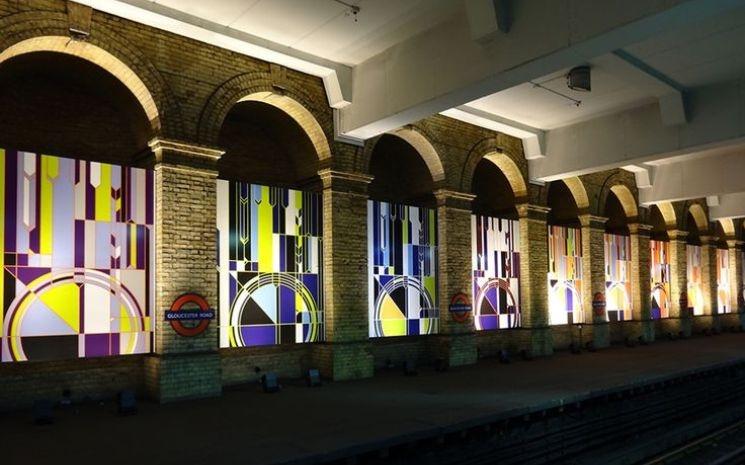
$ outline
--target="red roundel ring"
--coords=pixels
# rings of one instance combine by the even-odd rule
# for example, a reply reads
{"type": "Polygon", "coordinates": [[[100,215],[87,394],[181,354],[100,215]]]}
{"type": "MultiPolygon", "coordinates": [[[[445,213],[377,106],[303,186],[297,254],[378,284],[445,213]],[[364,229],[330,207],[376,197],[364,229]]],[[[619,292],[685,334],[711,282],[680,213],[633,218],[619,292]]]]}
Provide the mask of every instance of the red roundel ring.
{"type": "MultiPolygon", "coordinates": [[[[450,306],[465,305],[470,306],[470,300],[466,294],[462,293],[456,293],[451,299],[450,306]]],[[[469,316],[470,311],[465,311],[461,312],[451,311],[451,318],[458,323],[462,323],[467,321],[469,316]]]]}
{"type": "MultiPolygon", "coordinates": [[[[170,310],[174,312],[177,312],[182,310],[185,304],[192,303],[196,304],[201,311],[209,311],[209,304],[202,296],[192,293],[187,293],[177,298],[172,304],[170,310]]],[[[181,321],[175,320],[171,320],[170,323],[173,329],[181,336],[190,337],[198,335],[204,332],[208,327],[210,323],[210,319],[202,319],[195,327],[186,327],[181,321]]]]}

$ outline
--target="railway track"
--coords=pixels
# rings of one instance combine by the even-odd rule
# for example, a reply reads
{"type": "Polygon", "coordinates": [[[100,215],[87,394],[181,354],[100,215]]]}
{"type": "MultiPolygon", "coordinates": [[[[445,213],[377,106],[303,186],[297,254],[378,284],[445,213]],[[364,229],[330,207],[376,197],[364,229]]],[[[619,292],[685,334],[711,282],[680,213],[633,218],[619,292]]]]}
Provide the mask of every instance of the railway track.
{"type": "Polygon", "coordinates": [[[532,464],[605,465],[709,463],[696,460],[685,462],[661,461],[649,462],[648,458],[670,450],[662,460],[672,460],[676,457],[685,458],[681,443],[691,445],[695,439],[710,435],[712,431],[732,431],[733,437],[740,436],[739,441],[726,441],[730,461],[716,462],[721,465],[737,463],[736,456],[745,452],[745,420],[745,392],[745,364],[734,363],[660,382],[611,392],[570,405],[535,412],[519,417],[473,426],[426,439],[421,439],[347,459],[340,463],[377,464],[402,464],[417,463],[433,465],[532,464]],[[736,422],[740,426],[731,430],[723,428],[736,422]]]}

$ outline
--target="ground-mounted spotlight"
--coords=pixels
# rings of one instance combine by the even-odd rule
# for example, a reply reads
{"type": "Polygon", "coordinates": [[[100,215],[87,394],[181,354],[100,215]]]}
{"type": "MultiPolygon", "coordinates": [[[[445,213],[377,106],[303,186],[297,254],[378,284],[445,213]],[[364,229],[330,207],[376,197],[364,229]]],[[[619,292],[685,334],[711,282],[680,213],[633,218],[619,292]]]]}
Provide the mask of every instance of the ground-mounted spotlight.
{"type": "Polygon", "coordinates": [[[133,390],[121,390],[117,395],[117,410],[118,414],[123,416],[132,415],[136,414],[138,410],[136,398],[135,394],[133,390]]]}
{"type": "Polygon", "coordinates": [[[278,382],[277,375],[272,372],[268,372],[261,376],[261,382],[262,388],[265,393],[276,393],[280,391],[280,386],[278,382]]]}
{"type": "Polygon", "coordinates": [[[306,383],[308,387],[319,387],[322,385],[320,373],[318,369],[309,369],[306,375],[306,383]]]}
{"type": "Polygon", "coordinates": [[[48,425],[54,423],[53,406],[53,402],[49,400],[43,399],[34,402],[33,407],[33,420],[36,425],[48,425]]]}

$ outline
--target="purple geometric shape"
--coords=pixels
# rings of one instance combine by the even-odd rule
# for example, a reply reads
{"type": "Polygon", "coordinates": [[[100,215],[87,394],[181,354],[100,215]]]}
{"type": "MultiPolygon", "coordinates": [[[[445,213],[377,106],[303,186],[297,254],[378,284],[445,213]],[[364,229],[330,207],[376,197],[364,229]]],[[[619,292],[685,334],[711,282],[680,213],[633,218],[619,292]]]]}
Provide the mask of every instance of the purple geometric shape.
{"type": "Polygon", "coordinates": [[[280,320],[280,324],[295,323],[295,295],[294,291],[286,286],[283,285],[279,287],[280,320]]]}
{"type": "Polygon", "coordinates": [[[109,346],[110,334],[85,334],[85,357],[92,357],[105,356],[110,354],[109,346]]]}
{"type": "Polygon", "coordinates": [[[247,347],[252,346],[272,345],[276,343],[276,331],[274,325],[270,326],[245,326],[240,328],[243,341],[247,347]]]}

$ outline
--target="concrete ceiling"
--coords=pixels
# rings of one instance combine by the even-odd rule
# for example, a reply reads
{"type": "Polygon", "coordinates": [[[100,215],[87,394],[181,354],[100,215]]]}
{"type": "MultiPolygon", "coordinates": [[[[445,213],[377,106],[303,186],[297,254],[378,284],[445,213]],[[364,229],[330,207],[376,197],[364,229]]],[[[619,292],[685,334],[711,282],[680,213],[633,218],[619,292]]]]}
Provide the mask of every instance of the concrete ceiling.
{"type": "Polygon", "coordinates": [[[355,65],[416,34],[431,27],[451,15],[459,6],[460,1],[448,0],[349,0],[345,2],[361,8],[355,19],[347,6],[331,0],[156,0],[154,3],[286,46],[330,60],[349,65],[355,65]]]}
{"type": "Polygon", "coordinates": [[[643,204],[685,198],[693,183],[688,173],[695,172],[695,196],[718,197],[729,216],[745,216],[745,181],[732,176],[730,165],[745,168],[745,86],[745,0],[676,0],[636,2],[581,0],[346,0],[360,8],[356,23],[349,7],[331,0],[77,0],[95,8],[324,78],[330,105],[335,108],[335,133],[340,140],[356,143],[439,112],[523,139],[531,177],[542,182],[621,166],[636,173],[643,204]],[[569,69],[580,64],[592,66],[592,93],[569,91],[564,77],[569,69]],[[511,7],[508,32],[500,28],[495,4],[511,7]],[[582,101],[579,106],[533,83],[582,101]]]}

